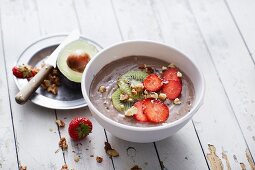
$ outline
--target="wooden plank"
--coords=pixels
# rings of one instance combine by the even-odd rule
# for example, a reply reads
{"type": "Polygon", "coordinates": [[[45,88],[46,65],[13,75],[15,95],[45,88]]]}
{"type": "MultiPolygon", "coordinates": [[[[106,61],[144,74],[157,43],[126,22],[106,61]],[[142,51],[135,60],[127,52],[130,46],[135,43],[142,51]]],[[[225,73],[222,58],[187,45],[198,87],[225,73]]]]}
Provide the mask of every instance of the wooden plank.
{"type": "Polygon", "coordinates": [[[18,150],[19,161],[21,165],[26,165],[30,169],[59,169],[63,163],[63,156],[61,152],[55,153],[58,148],[59,135],[58,130],[55,124],[55,114],[53,110],[45,109],[28,102],[27,104],[21,106],[17,104],[14,99],[15,94],[18,92],[17,88],[13,80],[11,69],[20,54],[26,47],[40,36],[40,28],[37,13],[38,12],[35,4],[33,0],[23,1],[19,0],[15,1],[3,0],[1,3],[1,17],[2,23],[1,25],[3,33],[4,46],[9,86],[13,117],[15,131],[16,135],[18,150]]]}
{"type": "MultiPolygon", "coordinates": [[[[112,161],[106,154],[104,150],[104,143],[106,140],[104,129],[95,121],[87,107],[82,109],[78,109],[65,111],[57,110],[57,117],[62,120],[66,123],[66,128],[60,128],[60,136],[66,138],[69,146],[68,152],[64,152],[65,161],[70,169],[74,168],[75,169],[113,169],[112,161]],[[89,135],[87,139],[82,141],[76,142],[72,141],[69,136],[68,131],[68,125],[71,119],[79,116],[85,116],[91,120],[93,124],[93,133],[89,135]],[[96,156],[100,156],[103,157],[103,163],[96,163],[96,156]],[[78,162],[75,161],[79,155],[80,157],[78,162]]],[[[71,0],[66,1],[58,0],[53,1],[49,0],[42,1],[37,1],[38,7],[38,13],[40,20],[40,25],[43,31],[43,34],[55,34],[61,32],[69,33],[73,29],[79,27],[76,16],[73,4],[71,0]],[[53,23],[58,20],[57,24],[53,23]]]]}
{"type": "Polygon", "coordinates": [[[11,114],[12,114],[9,106],[10,106],[8,91],[8,88],[6,75],[4,55],[2,43],[2,35],[0,32],[0,72],[2,76],[0,76],[0,121],[1,119],[0,129],[1,133],[0,134],[0,169],[11,169],[17,167],[19,167],[18,166],[15,143],[14,135],[11,114]]]}
{"type": "Polygon", "coordinates": [[[234,0],[228,1],[230,0],[226,0],[224,1],[228,8],[238,28],[241,33],[242,37],[244,40],[249,50],[250,54],[253,58],[254,62],[255,60],[255,39],[252,37],[254,37],[255,23],[254,17],[255,13],[254,8],[255,10],[255,1],[251,0],[242,1],[238,0],[234,0]]]}
{"type": "MultiPolygon", "coordinates": [[[[93,0],[89,0],[85,1],[79,0],[80,1],[75,1],[75,5],[80,23],[82,32],[85,35],[87,35],[92,38],[96,41],[104,46],[107,46],[122,40],[121,39],[121,35],[119,33],[118,26],[114,18],[114,14],[110,0],[106,1],[100,0],[97,1],[93,0]]],[[[107,133],[108,140],[112,145],[112,147],[117,149],[121,156],[117,158],[113,158],[114,165],[115,169],[130,169],[136,164],[147,169],[160,169],[158,159],[154,147],[153,143],[140,145],[140,144],[127,142],[116,138],[111,135],[107,133]],[[135,162],[131,161],[131,159],[126,153],[127,146],[131,146],[137,149],[135,158],[135,162]],[[145,160],[149,163],[146,167],[145,160]],[[144,156],[149,155],[151,156],[144,156]]]]}
{"type": "MultiPolygon", "coordinates": [[[[191,10],[188,2],[184,0],[180,1],[175,0],[171,1],[166,1],[166,0],[161,3],[154,1],[154,10],[160,11],[157,16],[161,26],[162,34],[165,38],[166,42],[175,46],[180,49],[196,62],[203,72],[206,82],[206,95],[204,104],[197,114],[193,119],[199,138],[209,162],[210,166],[211,155],[208,149],[208,144],[211,144],[215,146],[219,161],[223,162],[223,165],[226,169],[228,162],[232,169],[240,169],[239,163],[242,162],[248,166],[248,163],[245,156],[245,152],[247,147],[241,131],[227,96],[219,78],[218,73],[212,60],[209,52],[205,44],[196,21],[191,10]],[[228,161],[222,158],[222,153],[227,155],[228,161]]],[[[218,7],[213,9],[211,15],[202,14],[208,17],[202,21],[205,23],[209,21],[215,15],[215,11],[218,11],[218,7]]],[[[198,13],[202,11],[207,11],[211,5],[208,4],[208,9],[201,7],[195,10],[200,11],[194,14],[197,18],[198,13]]],[[[211,30],[211,27],[217,28],[221,25],[219,25],[203,27],[204,31],[206,29],[211,30]]],[[[205,3],[201,1],[191,1],[192,6],[196,4],[205,3]]],[[[217,16],[218,20],[224,16],[217,16]]],[[[221,41],[217,40],[217,42],[225,41],[222,38],[221,41]]],[[[217,37],[216,33],[215,31],[214,37],[217,37]]],[[[223,61],[219,59],[217,63],[223,61]]],[[[202,17],[201,13],[198,17],[202,17]]],[[[222,46],[220,45],[215,43],[215,45],[222,46]]],[[[226,20],[222,20],[223,23],[226,20]]],[[[227,35],[230,33],[224,33],[227,35]]],[[[222,34],[218,35],[222,37],[222,34]]],[[[209,148],[213,149],[213,146],[209,148]]]]}
{"type": "MultiPolygon", "coordinates": [[[[167,37],[163,35],[160,28],[161,24],[155,14],[160,13],[161,8],[156,9],[153,12],[152,4],[148,1],[119,1],[115,0],[117,1],[113,1],[117,16],[124,39],[149,39],[159,41],[165,41],[162,39],[167,39],[167,37]]],[[[208,169],[207,165],[193,126],[191,122],[187,126],[175,135],[162,141],[156,143],[157,149],[158,147],[159,156],[163,162],[164,166],[168,169],[208,169]]],[[[162,21],[167,23],[167,19],[162,21]]]]}
{"type": "Polygon", "coordinates": [[[255,93],[254,89],[255,85],[255,79],[253,78],[255,74],[254,64],[251,58],[235,24],[223,1],[219,0],[213,1],[205,1],[207,2],[193,1],[190,3],[193,10],[202,33],[207,44],[216,68],[225,89],[225,92],[228,96],[231,106],[238,121],[253,158],[255,157],[255,146],[254,137],[255,123],[254,125],[255,117],[255,109],[254,105],[255,93]],[[219,11],[215,14],[215,10],[219,11]],[[218,18],[224,18],[222,20],[218,18]]]}

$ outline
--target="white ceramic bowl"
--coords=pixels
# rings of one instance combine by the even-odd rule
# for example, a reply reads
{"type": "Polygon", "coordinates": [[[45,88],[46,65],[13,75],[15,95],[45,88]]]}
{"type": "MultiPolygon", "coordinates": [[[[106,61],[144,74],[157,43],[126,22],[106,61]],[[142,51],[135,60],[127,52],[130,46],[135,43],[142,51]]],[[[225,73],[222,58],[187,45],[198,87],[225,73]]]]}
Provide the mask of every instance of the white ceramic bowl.
{"type": "Polygon", "coordinates": [[[158,141],[168,137],[174,134],[186,124],[198,110],[202,104],[204,96],[205,84],[203,76],[201,72],[197,66],[186,56],[175,49],[164,44],[156,42],[148,41],[127,41],[120,43],[116,44],[104,49],[95,56],[93,58],[86,67],[83,75],[81,84],[82,90],[83,95],[88,105],[90,110],[97,121],[108,131],[115,136],[128,141],[143,143],[158,141]],[[191,111],[184,116],[180,119],[171,123],[162,126],[150,127],[137,127],[121,124],[107,117],[96,108],[91,101],[89,95],[90,86],[94,76],[106,65],[114,61],[126,56],[130,56],[132,55],[151,56],[165,61],[169,63],[172,62],[180,68],[191,80],[194,86],[195,90],[195,99],[191,111]]]}

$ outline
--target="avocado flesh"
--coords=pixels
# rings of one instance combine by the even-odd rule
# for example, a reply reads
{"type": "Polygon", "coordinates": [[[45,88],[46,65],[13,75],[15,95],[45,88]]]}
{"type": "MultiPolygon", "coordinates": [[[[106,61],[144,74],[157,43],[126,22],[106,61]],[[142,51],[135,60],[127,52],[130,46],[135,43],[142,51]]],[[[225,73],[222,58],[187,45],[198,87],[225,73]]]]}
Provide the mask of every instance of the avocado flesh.
{"type": "Polygon", "coordinates": [[[81,83],[82,73],[77,71],[72,70],[67,64],[67,59],[69,55],[76,53],[80,54],[85,53],[86,53],[92,58],[98,51],[95,46],[91,44],[85,40],[76,40],[65,46],[59,54],[57,61],[57,67],[64,77],[73,82],[77,83],[81,83]]]}

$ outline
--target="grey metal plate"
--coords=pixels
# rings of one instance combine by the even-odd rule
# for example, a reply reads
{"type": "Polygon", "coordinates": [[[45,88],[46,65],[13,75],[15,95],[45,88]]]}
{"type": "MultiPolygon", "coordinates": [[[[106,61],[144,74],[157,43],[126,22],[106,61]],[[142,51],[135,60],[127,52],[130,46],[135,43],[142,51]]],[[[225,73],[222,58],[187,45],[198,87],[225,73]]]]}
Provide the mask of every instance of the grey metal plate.
{"type": "MultiPolygon", "coordinates": [[[[76,89],[76,90],[68,88],[65,84],[61,83],[61,86],[59,87],[58,94],[54,95],[45,91],[45,90],[40,87],[37,90],[30,98],[31,102],[32,102],[43,107],[54,109],[64,109],[62,110],[79,108],[87,106],[87,104],[82,95],[81,89],[76,89]]],[[[63,40],[67,35],[55,35],[53,36],[45,37],[35,42],[26,48],[21,54],[16,64],[16,65],[27,64],[33,66],[38,66],[47,56],[51,54],[54,50],[63,40]]],[[[14,78],[16,85],[20,90],[28,81],[25,79],[20,79],[14,78]]],[[[98,50],[98,51],[102,49],[100,45],[93,41],[87,38],[81,36],[81,39],[84,39],[95,46],[98,50]]]]}

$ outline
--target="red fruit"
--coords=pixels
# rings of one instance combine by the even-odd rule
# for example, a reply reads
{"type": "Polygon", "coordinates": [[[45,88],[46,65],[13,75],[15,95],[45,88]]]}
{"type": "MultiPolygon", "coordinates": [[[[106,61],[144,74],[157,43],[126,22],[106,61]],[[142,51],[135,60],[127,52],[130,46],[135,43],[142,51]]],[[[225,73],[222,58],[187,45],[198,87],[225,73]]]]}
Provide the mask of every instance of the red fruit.
{"type": "Polygon", "coordinates": [[[144,115],[143,110],[143,101],[138,101],[134,104],[134,108],[135,106],[138,110],[138,112],[132,116],[138,121],[143,122],[147,122],[148,121],[146,116],[144,115]]]}
{"type": "Polygon", "coordinates": [[[149,122],[156,123],[162,123],[166,121],[168,119],[169,115],[169,108],[164,103],[159,100],[153,100],[155,99],[150,100],[147,99],[143,101],[144,109],[144,116],[145,114],[149,122]]]}
{"type": "Polygon", "coordinates": [[[180,81],[177,81],[171,80],[169,81],[168,82],[168,83],[163,85],[162,90],[163,93],[165,93],[168,99],[173,100],[178,97],[181,93],[182,89],[182,85],[180,81]]]}
{"type": "Polygon", "coordinates": [[[177,75],[178,70],[175,68],[168,68],[167,70],[163,72],[163,80],[168,81],[172,80],[179,81],[181,80],[177,75]]]}
{"type": "Polygon", "coordinates": [[[68,131],[71,138],[76,141],[79,140],[83,139],[84,138],[90,133],[91,133],[92,129],[92,122],[88,119],[84,117],[79,117],[72,119],[70,123],[69,124],[68,131]]]}
{"type": "Polygon", "coordinates": [[[14,66],[12,69],[13,75],[18,78],[24,78],[23,75],[23,74],[20,70],[18,66],[14,66]]]}
{"type": "Polygon", "coordinates": [[[19,66],[14,66],[12,69],[13,75],[18,78],[30,78],[34,76],[34,74],[32,70],[31,66],[23,65],[19,66]]]}
{"type": "Polygon", "coordinates": [[[148,75],[145,79],[143,83],[146,90],[150,91],[151,92],[155,92],[161,89],[162,85],[162,80],[155,74],[152,74],[148,75]]]}

